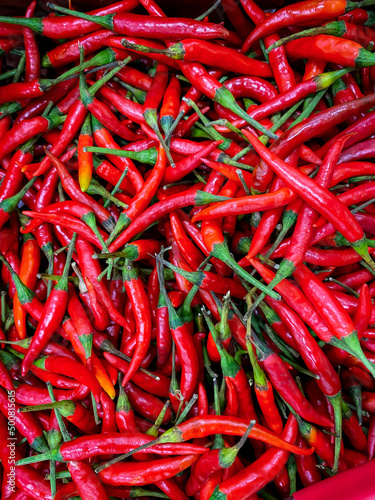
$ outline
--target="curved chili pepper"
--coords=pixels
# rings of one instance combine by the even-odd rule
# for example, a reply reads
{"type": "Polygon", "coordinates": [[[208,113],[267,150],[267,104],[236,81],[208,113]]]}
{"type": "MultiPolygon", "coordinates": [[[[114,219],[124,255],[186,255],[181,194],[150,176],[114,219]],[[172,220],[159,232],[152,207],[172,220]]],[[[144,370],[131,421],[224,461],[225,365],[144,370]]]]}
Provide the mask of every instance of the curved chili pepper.
{"type": "Polygon", "coordinates": [[[325,0],[315,2],[308,0],[303,2],[299,2],[291,6],[287,6],[277,11],[270,16],[264,19],[264,21],[253,30],[246,40],[242,48],[242,52],[246,52],[252,45],[256,41],[264,36],[277,32],[281,28],[294,24],[301,24],[321,21],[323,18],[324,20],[333,19],[359,6],[353,2],[337,0],[332,3],[325,0]]]}
{"type": "MultiPolygon", "coordinates": [[[[315,455],[305,456],[299,456],[295,455],[295,457],[298,473],[301,481],[304,487],[306,487],[318,482],[321,481],[321,473],[317,466],[317,461],[315,455]]],[[[306,444],[300,434],[297,439],[297,445],[303,448],[306,444]]]]}
{"type": "MultiPolygon", "coordinates": [[[[160,399],[155,396],[144,391],[137,386],[131,382],[127,382],[127,383],[124,387],[125,391],[134,410],[150,420],[155,421],[163,408],[164,404],[160,399]]],[[[170,421],[172,417],[171,411],[168,407],[167,410],[161,423],[166,423],[170,421]]]]}

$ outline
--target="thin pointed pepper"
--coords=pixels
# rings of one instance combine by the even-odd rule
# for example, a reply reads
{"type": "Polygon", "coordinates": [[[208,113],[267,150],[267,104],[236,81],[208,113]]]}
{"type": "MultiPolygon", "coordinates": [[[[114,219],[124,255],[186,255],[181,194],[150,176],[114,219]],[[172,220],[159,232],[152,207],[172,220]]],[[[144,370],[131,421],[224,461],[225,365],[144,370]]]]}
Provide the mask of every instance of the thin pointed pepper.
{"type": "Polygon", "coordinates": [[[124,285],[131,304],[135,316],[136,324],[137,346],[133,354],[131,363],[125,375],[122,383],[125,386],[139,368],[149,348],[151,337],[152,324],[150,308],[147,294],[141,278],[138,274],[136,269],[129,261],[125,261],[123,269],[123,275],[124,285]]]}
{"type": "MultiPolygon", "coordinates": [[[[27,286],[32,289],[35,287],[40,264],[40,249],[35,239],[31,236],[27,236],[24,240],[24,243],[22,249],[22,256],[19,276],[22,282],[27,286]]],[[[19,300],[17,292],[13,300],[13,314],[16,328],[20,339],[26,338],[26,312],[19,300]]]]}
{"type": "Polygon", "coordinates": [[[283,427],[282,420],[276,404],[272,386],[259,364],[251,342],[251,318],[248,319],[247,328],[246,341],[247,349],[251,365],[253,370],[255,394],[263,415],[270,429],[277,435],[281,435],[283,427]]]}
{"type": "Polygon", "coordinates": [[[252,59],[228,47],[221,46],[207,41],[203,41],[191,38],[187,38],[180,42],[174,44],[163,50],[150,48],[146,45],[141,45],[123,42],[123,45],[130,50],[136,50],[145,53],[162,53],[175,60],[181,60],[187,63],[194,62],[227,70],[246,75],[252,75],[265,78],[269,78],[272,74],[271,69],[268,63],[252,59]]]}
{"type": "Polygon", "coordinates": [[[160,124],[165,134],[166,140],[168,137],[172,131],[172,126],[178,115],[181,92],[181,86],[178,78],[174,76],[171,79],[166,89],[165,94],[163,98],[162,106],[160,110],[160,124]]]}
{"type": "Polygon", "coordinates": [[[32,363],[41,352],[51,338],[63,318],[68,301],[68,280],[70,265],[75,243],[76,236],[74,236],[70,245],[63,274],[60,280],[55,286],[48,298],[32,341],[27,353],[22,363],[22,374],[25,375],[28,371],[32,363]]]}

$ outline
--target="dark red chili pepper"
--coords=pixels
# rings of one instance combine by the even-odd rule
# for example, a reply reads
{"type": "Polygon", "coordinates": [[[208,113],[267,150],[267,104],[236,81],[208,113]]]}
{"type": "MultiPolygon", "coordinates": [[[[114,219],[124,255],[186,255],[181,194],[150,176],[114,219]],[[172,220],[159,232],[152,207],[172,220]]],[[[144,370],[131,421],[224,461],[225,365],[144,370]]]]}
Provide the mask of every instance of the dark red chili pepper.
{"type": "MultiPolygon", "coordinates": [[[[73,12],[67,9],[54,5],[52,9],[66,14],[99,24],[105,28],[120,34],[145,37],[151,36],[157,39],[179,39],[182,37],[192,36],[203,39],[220,38],[226,38],[230,36],[229,31],[220,25],[181,18],[174,18],[162,19],[158,17],[126,13],[122,13],[110,14],[102,16],[93,16],[75,11],[73,12]]],[[[0,21],[5,21],[1,17],[0,21]]]]}

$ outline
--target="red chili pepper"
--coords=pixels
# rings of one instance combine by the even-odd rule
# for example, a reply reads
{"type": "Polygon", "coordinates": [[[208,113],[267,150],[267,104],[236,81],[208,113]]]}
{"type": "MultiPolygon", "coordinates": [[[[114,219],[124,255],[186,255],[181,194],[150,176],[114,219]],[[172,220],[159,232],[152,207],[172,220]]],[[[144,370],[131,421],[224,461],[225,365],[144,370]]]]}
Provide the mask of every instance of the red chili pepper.
{"type": "MultiPolygon", "coordinates": [[[[59,6],[53,6],[54,10],[98,24],[105,28],[120,34],[145,37],[150,36],[157,39],[180,39],[182,37],[192,36],[203,39],[220,38],[227,38],[230,34],[227,29],[220,25],[181,18],[175,18],[161,19],[158,17],[126,13],[109,14],[105,16],[93,16],[75,11],[74,12],[59,6]]],[[[5,21],[1,18],[0,21],[5,21]]]]}
{"type": "Polygon", "coordinates": [[[152,327],[151,324],[151,314],[147,294],[142,281],[135,268],[130,262],[126,262],[123,271],[124,285],[130,301],[135,316],[137,332],[137,346],[132,358],[129,368],[126,373],[123,380],[124,387],[131,379],[140,366],[142,361],[145,356],[150,344],[152,327]]]}

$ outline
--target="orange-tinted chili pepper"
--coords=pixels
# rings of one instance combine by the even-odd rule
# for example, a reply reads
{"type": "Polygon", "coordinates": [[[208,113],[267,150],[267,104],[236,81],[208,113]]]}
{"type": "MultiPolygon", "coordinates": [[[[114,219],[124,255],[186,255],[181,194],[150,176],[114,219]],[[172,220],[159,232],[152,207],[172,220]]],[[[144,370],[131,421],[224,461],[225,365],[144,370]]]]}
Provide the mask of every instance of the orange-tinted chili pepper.
{"type": "MultiPolygon", "coordinates": [[[[19,276],[25,285],[32,289],[34,289],[37,279],[37,274],[39,270],[40,262],[40,249],[35,239],[31,236],[26,236],[22,249],[22,256],[19,276]]],[[[19,337],[22,339],[26,337],[26,313],[19,300],[16,292],[13,302],[13,312],[15,324],[19,337]]]]}

